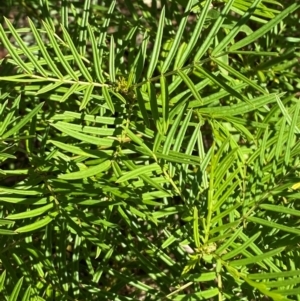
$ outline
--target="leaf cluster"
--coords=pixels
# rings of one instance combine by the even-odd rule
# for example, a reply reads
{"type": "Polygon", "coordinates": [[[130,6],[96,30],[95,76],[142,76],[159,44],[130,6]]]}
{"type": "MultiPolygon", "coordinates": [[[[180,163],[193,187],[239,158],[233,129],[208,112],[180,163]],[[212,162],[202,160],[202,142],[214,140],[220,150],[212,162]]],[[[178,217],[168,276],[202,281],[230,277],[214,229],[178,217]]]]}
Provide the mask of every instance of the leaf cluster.
{"type": "Polygon", "coordinates": [[[0,26],[0,42],[9,54],[0,60],[0,207],[0,295],[3,300],[100,300],[250,300],[267,298],[275,300],[300,300],[299,239],[299,156],[300,150],[299,55],[299,4],[260,0],[152,1],[150,7],[142,1],[64,1],[39,1],[17,1],[21,12],[12,23],[7,17],[13,10],[10,1],[5,1],[3,22],[0,26]]]}

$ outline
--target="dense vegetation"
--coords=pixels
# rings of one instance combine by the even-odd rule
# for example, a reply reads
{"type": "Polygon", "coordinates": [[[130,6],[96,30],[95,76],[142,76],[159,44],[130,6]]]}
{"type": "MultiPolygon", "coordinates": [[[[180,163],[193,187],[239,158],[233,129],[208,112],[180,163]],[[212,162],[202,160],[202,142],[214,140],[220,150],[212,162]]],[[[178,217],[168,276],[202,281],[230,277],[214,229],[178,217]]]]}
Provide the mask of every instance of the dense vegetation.
{"type": "Polygon", "coordinates": [[[106,0],[62,1],[52,0],[5,1],[1,7],[0,44],[1,48],[0,83],[0,213],[0,300],[71,300],[75,301],[104,300],[300,300],[300,227],[299,223],[300,175],[300,88],[299,48],[300,6],[297,1],[231,0],[206,1],[190,0],[156,1],[106,0]]]}

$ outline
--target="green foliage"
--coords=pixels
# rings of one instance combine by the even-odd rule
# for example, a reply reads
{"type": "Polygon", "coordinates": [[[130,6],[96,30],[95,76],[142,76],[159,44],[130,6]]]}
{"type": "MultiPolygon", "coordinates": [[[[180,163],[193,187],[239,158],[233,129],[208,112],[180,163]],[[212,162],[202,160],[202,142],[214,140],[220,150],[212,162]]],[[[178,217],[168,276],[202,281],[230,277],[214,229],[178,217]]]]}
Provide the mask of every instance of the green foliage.
{"type": "Polygon", "coordinates": [[[184,300],[300,300],[299,239],[300,158],[299,47],[299,3],[256,0],[190,1],[161,1],[161,8],[155,0],[150,7],[142,1],[44,1],[4,1],[0,40],[8,55],[1,60],[0,89],[0,145],[1,151],[0,182],[0,290],[1,300],[184,300]],[[18,5],[18,14],[12,5],[18,5]],[[13,14],[15,20],[6,19],[13,14]]]}

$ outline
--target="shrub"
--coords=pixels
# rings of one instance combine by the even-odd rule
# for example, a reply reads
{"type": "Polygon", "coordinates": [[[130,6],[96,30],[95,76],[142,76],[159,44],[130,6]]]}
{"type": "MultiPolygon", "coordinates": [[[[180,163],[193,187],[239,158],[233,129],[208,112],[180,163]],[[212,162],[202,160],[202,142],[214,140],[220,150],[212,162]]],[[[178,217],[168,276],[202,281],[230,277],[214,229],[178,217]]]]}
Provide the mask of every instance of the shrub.
{"type": "Polygon", "coordinates": [[[295,3],[257,0],[187,1],[152,1],[150,7],[142,1],[17,1],[17,7],[6,1],[2,9],[5,16],[14,20],[3,19],[0,28],[0,41],[8,55],[1,60],[0,94],[1,172],[0,200],[1,204],[0,232],[1,255],[0,295],[5,300],[150,300],[300,300],[299,241],[299,156],[300,150],[299,83],[299,4],[295,3]]]}

